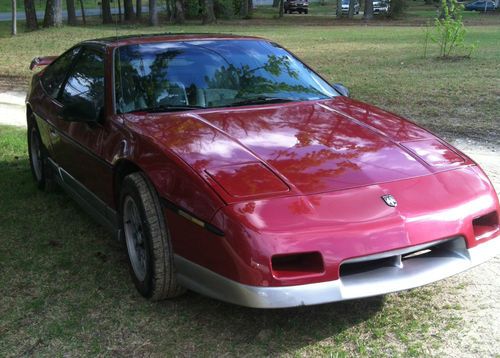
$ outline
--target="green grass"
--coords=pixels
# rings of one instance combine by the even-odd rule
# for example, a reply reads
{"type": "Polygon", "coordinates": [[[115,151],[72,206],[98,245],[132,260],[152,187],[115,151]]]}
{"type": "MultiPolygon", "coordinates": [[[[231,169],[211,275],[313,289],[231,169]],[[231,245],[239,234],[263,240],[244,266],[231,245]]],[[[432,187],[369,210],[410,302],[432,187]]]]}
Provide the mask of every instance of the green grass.
{"type": "Polygon", "coordinates": [[[0,183],[1,237],[0,256],[0,356],[64,356],[98,355],[103,356],[204,356],[237,355],[256,356],[269,355],[345,357],[354,355],[369,356],[421,356],[443,343],[442,335],[460,325],[460,308],[440,301],[439,296],[459,294],[461,288],[451,288],[441,284],[379,298],[284,310],[259,310],[242,308],[216,301],[191,293],[171,301],[150,304],[136,293],[126,269],[126,256],[121,246],[91,220],[63,193],[44,194],[35,189],[29,170],[24,130],[0,126],[0,183]]]}

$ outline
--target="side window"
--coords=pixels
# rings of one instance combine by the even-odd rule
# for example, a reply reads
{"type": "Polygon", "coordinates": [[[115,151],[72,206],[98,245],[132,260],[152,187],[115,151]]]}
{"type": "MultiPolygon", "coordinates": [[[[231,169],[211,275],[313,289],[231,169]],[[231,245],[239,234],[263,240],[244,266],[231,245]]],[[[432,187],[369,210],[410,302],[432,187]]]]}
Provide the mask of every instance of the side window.
{"type": "Polygon", "coordinates": [[[67,74],[74,59],[80,50],[82,48],[78,47],[67,52],[61,56],[54,62],[47,67],[41,79],[42,85],[45,90],[51,97],[56,98],[63,82],[67,74]]]}
{"type": "Polygon", "coordinates": [[[71,102],[72,98],[77,97],[84,99],[95,104],[97,108],[101,108],[104,103],[104,58],[103,54],[92,50],[84,49],[77,61],[65,85],[60,97],[61,103],[67,103],[71,102]]]}

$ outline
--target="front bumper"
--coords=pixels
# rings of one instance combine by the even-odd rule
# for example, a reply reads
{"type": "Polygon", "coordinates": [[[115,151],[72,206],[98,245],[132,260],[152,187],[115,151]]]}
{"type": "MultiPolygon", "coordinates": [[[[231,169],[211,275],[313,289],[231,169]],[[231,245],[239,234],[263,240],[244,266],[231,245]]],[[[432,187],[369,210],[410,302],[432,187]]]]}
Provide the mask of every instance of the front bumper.
{"type": "MultiPolygon", "coordinates": [[[[464,271],[488,260],[500,253],[500,238],[493,239],[467,250],[465,240],[461,237],[432,243],[437,248],[429,253],[416,256],[392,266],[383,266],[363,272],[354,272],[333,281],[291,286],[275,287],[266,287],[245,285],[226,278],[192,262],[176,254],[175,260],[179,282],[187,288],[202,294],[224,301],[244,306],[258,308],[280,308],[319,304],[375,296],[422,286],[451,276],[464,271]]],[[[369,259],[386,258],[392,256],[401,257],[412,252],[423,250],[431,245],[427,244],[383,253],[377,257],[369,257],[369,259]]],[[[361,262],[360,258],[352,261],[361,262]]]]}

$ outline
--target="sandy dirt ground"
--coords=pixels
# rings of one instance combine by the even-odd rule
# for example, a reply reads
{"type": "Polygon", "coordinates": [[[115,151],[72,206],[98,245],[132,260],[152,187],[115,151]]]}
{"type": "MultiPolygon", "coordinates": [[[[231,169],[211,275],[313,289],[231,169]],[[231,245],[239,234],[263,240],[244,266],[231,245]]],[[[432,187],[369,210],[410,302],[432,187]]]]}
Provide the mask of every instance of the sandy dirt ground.
{"type": "MultiPolygon", "coordinates": [[[[461,307],[457,314],[461,316],[463,324],[455,329],[451,329],[444,333],[445,338],[439,348],[429,351],[429,354],[436,356],[461,357],[500,357],[500,255],[496,258],[463,274],[447,279],[444,284],[451,287],[462,287],[457,294],[445,293],[438,298],[461,307]]],[[[463,139],[457,139],[450,142],[481,165],[493,183],[498,193],[500,193],[500,143],[484,143],[463,139]]],[[[24,100],[25,94],[21,91],[10,91],[0,93],[0,124],[6,124],[25,127],[25,113],[24,100]]]]}

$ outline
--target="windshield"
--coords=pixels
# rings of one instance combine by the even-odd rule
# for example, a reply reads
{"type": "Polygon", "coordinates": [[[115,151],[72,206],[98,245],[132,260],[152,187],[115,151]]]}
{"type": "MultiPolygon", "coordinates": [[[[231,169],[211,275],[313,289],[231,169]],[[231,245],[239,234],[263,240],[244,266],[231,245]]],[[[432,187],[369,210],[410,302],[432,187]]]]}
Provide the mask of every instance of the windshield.
{"type": "Polygon", "coordinates": [[[262,40],[209,40],[205,41],[174,42],[130,45],[118,48],[115,54],[115,83],[117,112],[124,113],[152,109],[206,108],[286,101],[304,101],[330,98],[337,95],[334,89],[311,70],[279,46],[262,40]]]}

